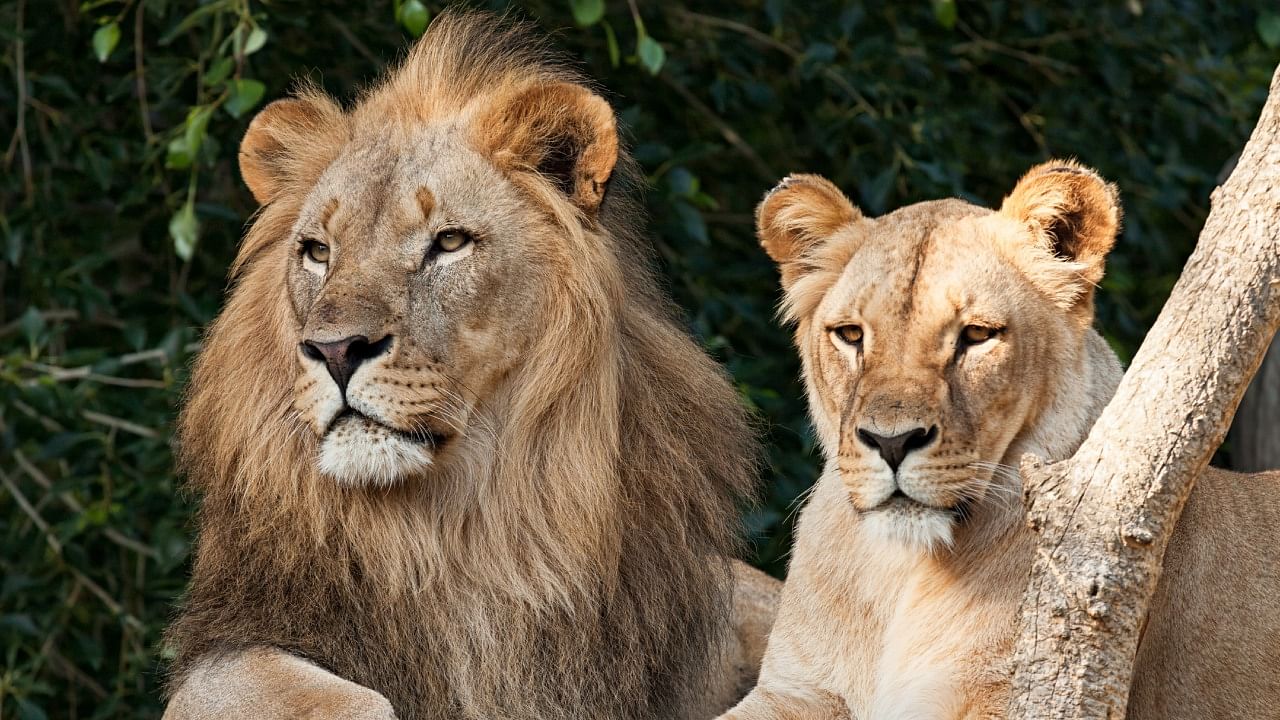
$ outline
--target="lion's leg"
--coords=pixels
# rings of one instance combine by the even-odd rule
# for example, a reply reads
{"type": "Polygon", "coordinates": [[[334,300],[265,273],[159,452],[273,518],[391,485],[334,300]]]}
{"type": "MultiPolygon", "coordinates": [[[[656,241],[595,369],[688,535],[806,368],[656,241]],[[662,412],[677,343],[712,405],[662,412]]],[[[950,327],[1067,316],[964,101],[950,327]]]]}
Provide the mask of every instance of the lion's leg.
{"type": "Polygon", "coordinates": [[[733,561],[732,565],[734,584],[731,628],[721,665],[712,671],[705,701],[690,709],[688,717],[694,720],[713,718],[736,704],[755,685],[764,652],[775,615],[781,582],[742,562],[733,561]]]}
{"type": "Polygon", "coordinates": [[[776,618],[782,583],[746,565],[736,564],[733,622],[738,662],[735,678],[741,683],[737,697],[741,697],[743,690],[755,686],[744,698],[721,716],[718,720],[850,720],[851,716],[843,699],[835,694],[787,678],[777,672],[761,674],[761,666],[776,618]]]}
{"type": "Polygon", "coordinates": [[[395,714],[388,700],[373,690],[343,679],[293,655],[271,648],[259,648],[205,659],[194,667],[177,688],[166,709],[163,720],[291,720],[299,718],[323,720],[394,720],[395,714]]]}
{"type": "Polygon", "coordinates": [[[718,720],[850,720],[851,716],[845,703],[835,695],[821,691],[777,691],[761,686],[752,691],[746,698],[729,712],[721,716],[718,720]]]}
{"type": "Polygon", "coordinates": [[[770,634],[776,615],[782,583],[757,569],[739,561],[733,561],[734,584],[733,605],[731,620],[737,653],[736,664],[732,669],[736,674],[740,691],[735,700],[742,697],[756,682],[770,634]]]}

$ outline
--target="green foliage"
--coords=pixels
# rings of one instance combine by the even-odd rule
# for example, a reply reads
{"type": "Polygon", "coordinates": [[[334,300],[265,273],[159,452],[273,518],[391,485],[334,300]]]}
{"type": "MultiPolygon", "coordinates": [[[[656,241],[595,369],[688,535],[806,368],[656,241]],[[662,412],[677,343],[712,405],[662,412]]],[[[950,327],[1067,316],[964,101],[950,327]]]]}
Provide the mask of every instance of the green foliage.
{"type": "Polygon", "coordinates": [[[603,0],[571,0],[570,5],[575,22],[581,27],[589,27],[597,23],[603,18],[605,11],[605,4],[603,0]]]}
{"type": "Polygon", "coordinates": [[[120,30],[117,22],[109,22],[95,32],[92,38],[94,53],[99,62],[105,62],[120,40],[120,30]]]}
{"type": "Polygon", "coordinates": [[[1261,13],[1258,17],[1257,22],[1257,30],[1264,44],[1269,48],[1275,48],[1280,47],[1280,12],[1270,11],[1261,13]]]}
{"type": "Polygon", "coordinates": [[[397,2],[396,13],[397,21],[414,37],[420,37],[425,30],[430,20],[430,13],[420,0],[406,0],[402,3],[397,2]]]}
{"type": "MultiPolygon", "coordinates": [[[[3,78],[0,82],[0,239],[0,717],[153,717],[158,714],[162,629],[186,578],[192,505],[171,472],[170,433],[193,352],[222,300],[227,266],[254,203],[237,177],[237,142],[254,111],[304,77],[347,99],[419,35],[440,3],[414,0],[354,4],[337,0],[84,0],[78,3],[0,0],[3,78]]],[[[647,199],[659,261],[695,332],[735,376],[744,399],[760,412],[770,450],[763,503],[748,514],[763,565],[780,573],[794,507],[818,468],[788,331],[775,322],[776,274],[752,237],[752,209],[763,192],[789,171],[823,172],[872,215],[919,199],[955,195],[994,205],[1028,166],[1051,155],[1074,155],[1119,183],[1126,203],[1126,228],[1103,284],[1099,323],[1122,353],[1131,353],[1164,300],[1203,222],[1210,192],[1248,135],[1280,51],[1280,21],[1271,3],[1200,3],[1182,0],[878,3],[761,0],[646,3],[532,0],[512,11],[537,21],[608,90],[651,186],[647,199]]]]}

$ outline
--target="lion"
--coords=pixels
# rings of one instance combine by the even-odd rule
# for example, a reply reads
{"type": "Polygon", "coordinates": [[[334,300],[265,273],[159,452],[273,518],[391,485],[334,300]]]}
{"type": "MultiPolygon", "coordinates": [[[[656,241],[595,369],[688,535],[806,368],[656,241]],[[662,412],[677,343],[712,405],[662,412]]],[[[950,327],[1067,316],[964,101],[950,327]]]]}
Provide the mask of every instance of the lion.
{"type": "MultiPolygon", "coordinates": [[[[958,199],[916,203],[879,218],[865,217],[831,182],[813,175],[793,175],[765,197],[756,214],[760,242],[780,268],[785,319],[794,324],[810,409],[826,464],[797,525],[795,550],[757,686],[724,720],[775,720],[1004,718],[1010,693],[1013,645],[1036,536],[1025,524],[1017,464],[1026,453],[1061,461],[1076,452],[1123,376],[1120,361],[1093,327],[1093,295],[1122,220],[1116,189],[1075,161],[1051,161],[1029,170],[995,212],[958,199]]],[[[1210,469],[1198,480],[1166,553],[1162,576],[1139,647],[1128,714],[1130,718],[1272,717],[1280,699],[1280,545],[1273,538],[1280,521],[1280,474],[1239,475],[1210,469]]]]}
{"type": "Polygon", "coordinates": [[[400,65],[348,109],[311,87],[265,108],[250,123],[239,153],[242,177],[261,206],[234,260],[227,304],[207,333],[179,422],[180,463],[202,500],[192,581],[165,643],[174,656],[166,718],[651,719],[714,717],[750,690],[772,616],[776,582],[729,560],[740,548],[739,504],[752,495],[759,453],[751,423],[728,377],[689,336],[651,271],[651,250],[639,232],[636,170],[622,149],[611,106],[526,27],[490,16],[446,11],[400,65]]]}

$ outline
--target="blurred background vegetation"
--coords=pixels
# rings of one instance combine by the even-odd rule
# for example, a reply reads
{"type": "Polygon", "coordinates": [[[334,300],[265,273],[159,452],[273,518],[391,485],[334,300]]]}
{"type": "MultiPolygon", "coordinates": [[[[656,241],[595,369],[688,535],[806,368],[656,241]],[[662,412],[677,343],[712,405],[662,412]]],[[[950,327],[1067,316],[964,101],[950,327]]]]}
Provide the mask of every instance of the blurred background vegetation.
{"type": "MultiPolygon", "coordinates": [[[[346,99],[404,51],[441,3],[409,0],[361,3],[323,0],[2,0],[0,12],[0,488],[0,718],[158,717],[159,635],[185,582],[193,505],[171,472],[171,429],[193,353],[222,300],[226,269],[254,204],[237,176],[236,144],[253,112],[304,76],[346,99]]],[[[743,395],[767,421],[770,456],[765,503],[749,517],[761,564],[780,574],[796,497],[812,482],[817,467],[788,333],[775,322],[776,274],[752,236],[752,209],[762,193],[789,171],[823,172],[873,215],[915,200],[953,195],[995,205],[1027,166],[1051,156],[1077,156],[1120,184],[1128,216],[1103,286],[1099,325],[1123,356],[1132,353],[1171,287],[1207,213],[1209,195],[1251,129],[1280,53],[1280,9],[1272,3],[1154,0],[1101,3],[1090,0],[861,2],[548,0],[518,3],[509,10],[542,26],[608,90],[648,178],[652,231],[671,288],[706,346],[732,370],[743,395]]]]}

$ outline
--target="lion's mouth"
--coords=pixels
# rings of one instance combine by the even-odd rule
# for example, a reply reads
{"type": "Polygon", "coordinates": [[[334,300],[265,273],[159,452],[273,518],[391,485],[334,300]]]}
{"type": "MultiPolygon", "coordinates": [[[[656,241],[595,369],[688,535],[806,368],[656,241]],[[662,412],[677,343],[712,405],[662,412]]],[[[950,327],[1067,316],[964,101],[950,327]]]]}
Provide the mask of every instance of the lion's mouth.
{"type": "Polygon", "coordinates": [[[401,439],[414,443],[428,445],[434,450],[438,451],[452,438],[453,434],[441,432],[430,428],[422,428],[407,430],[384,423],[351,408],[347,408],[335,417],[325,434],[331,432],[343,425],[357,423],[375,427],[401,439]]]}

